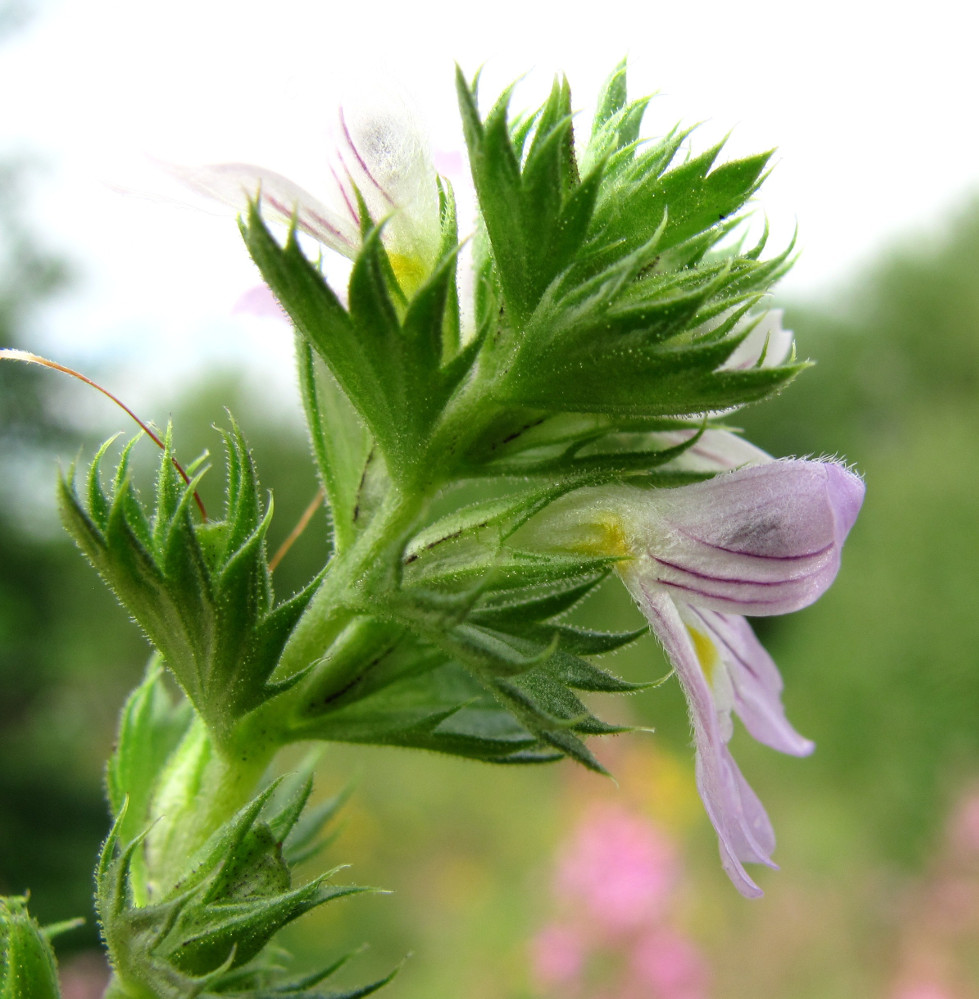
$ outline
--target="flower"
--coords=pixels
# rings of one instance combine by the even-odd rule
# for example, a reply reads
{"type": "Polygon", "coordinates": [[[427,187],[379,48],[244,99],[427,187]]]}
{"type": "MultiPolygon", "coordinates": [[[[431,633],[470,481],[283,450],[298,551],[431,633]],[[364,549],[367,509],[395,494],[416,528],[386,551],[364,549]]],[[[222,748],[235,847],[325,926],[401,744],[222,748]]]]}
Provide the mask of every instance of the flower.
{"type": "Polygon", "coordinates": [[[735,324],[734,333],[740,333],[746,328],[750,328],[750,332],[729,357],[723,366],[723,370],[745,370],[756,367],[771,368],[787,363],[791,359],[794,349],[794,340],[792,332],[783,328],[781,322],[783,313],[781,309],[773,309],[760,316],[744,316],[735,324]]]}
{"type": "Polygon", "coordinates": [[[558,862],[556,882],[557,893],[586,918],[593,934],[605,933],[612,936],[643,926],[663,913],[670,901],[680,871],[675,846],[652,822],[625,809],[605,806],[589,810],[562,851],[558,862]]]}
{"type": "Polygon", "coordinates": [[[737,888],[748,897],[762,894],[744,868],[745,861],[773,865],[774,834],[765,810],[739,770],[728,749],[734,711],[756,740],[788,754],[805,756],[815,748],[788,724],[781,701],[782,682],[776,667],[742,616],[789,613],[813,602],[828,588],[838,572],[842,544],[857,516],[865,490],[861,479],[837,463],[784,460],[739,469],[681,489],[662,491],[636,511],[634,529],[644,548],[640,556],[624,564],[619,572],[668,654],[687,699],[694,731],[698,788],[718,837],[723,865],[737,888]]]}
{"type": "Polygon", "coordinates": [[[188,168],[172,167],[174,175],[199,193],[243,211],[251,200],[260,199],[266,219],[295,225],[325,246],[353,260],[360,248],[362,220],[358,194],[374,223],[385,222],[383,238],[395,274],[405,291],[415,289],[432,269],[437,256],[440,239],[439,199],[435,171],[426,135],[404,101],[393,95],[383,95],[337,111],[334,160],[324,172],[324,198],[319,198],[281,174],[265,168],[243,163],[222,163],[188,168]]]}
{"type": "Polygon", "coordinates": [[[695,430],[687,430],[656,432],[650,435],[652,446],[665,449],[692,441],[686,449],[669,463],[669,469],[696,472],[720,472],[773,461],[772,456],[735,433],[717,429],[709,429],[701,433],[695,430]]]}
{"type": "Polygon", "coordinates": [[[815,601],[831,584],[839,569],[842,543],[854,523],[865,493],[861,478],[832,461],[772,460],[720,473],[706,481],[674,489],[645,490],[626,487],[586,489],[558,503],[535,533],[576,550],[619,556],[618,571],[668,655],[686,697],[693,728],[698,789],[719,840],[723,866],[739,891],[750,898],[762,893],[743,867],[747,861],[773,865],[774,834],[765,809],[742,775],[728,750],[734,712],[756,740],[788,754],[805,756],[815,748],[788,723],[781,701],[782,681],[774,663],[757,640],[743,615],[775,615],[797,610],[815,601]]]}
{"type": "Polygon", "coordinates": [[[709,994],[710,970],[703,954],[688,937],[669,927],[655,927],[637,941],[632,958],[631,978],[635,980],[637,986],[632,994],[639,996],[653,995],[665,999],[702,999],[709,994]]]}
{"type": "Polygon", "coordinates": [[[531,941],[531,959],[535,979],[544,987],[570,985],[580,978],[583,971],[588,950],[588,937],[577,929],[556,923],[544,926],[531,941]]]}

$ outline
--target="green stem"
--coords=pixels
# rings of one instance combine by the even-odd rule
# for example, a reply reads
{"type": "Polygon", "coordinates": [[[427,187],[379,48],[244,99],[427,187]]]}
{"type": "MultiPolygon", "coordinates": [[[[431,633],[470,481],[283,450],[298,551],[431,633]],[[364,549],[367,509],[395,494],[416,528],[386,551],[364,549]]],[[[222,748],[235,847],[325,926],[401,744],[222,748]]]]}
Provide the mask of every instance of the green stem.
{"type": "Polygon", "coordinates": [[[283,678],[294,675],[317,663],[324,663],[331,646],[357,616],[372,609],[397,570],[406,539],[427,505],[428,498],[424,491],[404,491],[393,486],[368,526],[351,547],[335,556],[322,583],[287,641],[276,674],[283,678]]]}
{"type": "Polygon", "coordinates": [[[483,352],[475,360],[469,374],[446,404],[433,427],[427,450],[429,464],[439,464],[439,475],[446,481],[458,475],[462,458],[477,439],[485,432],[487,425],[499,409],[493,401],[493,391],[500,379],[498,365],[483,352]]]}
{"type": "Polygon", "coordinates": [[[243,746],[238,750],[223,750],[215,744],[204,722],[197,718],[168,763],[159,783],[159,788],[151,808],[151,817],[157,821],[146,838],[146,883],[136,887],[136,905],[143,905],[163,897],[170,891],[183,872],[189,859],[221,825],[234,815],[253,795],[275,751],[262,745],[243,746]]]}
{"type": "Polygon", "coordinates": [[[123,985],[115,974],[113,974],[103,994],[102,999],[155,999],[152,994],[137,986],[127,988],[123,985]]]}

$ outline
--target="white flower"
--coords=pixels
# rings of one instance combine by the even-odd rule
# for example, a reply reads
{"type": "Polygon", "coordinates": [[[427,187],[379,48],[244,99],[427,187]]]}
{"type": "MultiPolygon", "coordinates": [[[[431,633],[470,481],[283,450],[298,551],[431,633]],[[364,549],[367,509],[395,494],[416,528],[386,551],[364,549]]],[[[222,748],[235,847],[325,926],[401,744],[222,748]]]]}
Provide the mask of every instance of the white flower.
{"type": "Polygon", "coordinates": [[[722,367],[722,370],[745,370],[758,366],[765,368],[775,367],[790,361],[794,346],[793,332],[782,328],[782,309],[773,309],[761,316],[745,316],[735,325],[734,334],[743,331],[747,326],[754,324],[746,337],[730,356],[722,367]]]}
{"type": "Polygon", "coordinates": [[[244,212],[250,200],[259,199],[265,219],[296,225],[326,247],[353,259],[360,248],[362,221],[358,193],[374,223],[385,222],[383,240],[397,278],[407,292],[418,286],[434,266],[440,241],[439,203],[435,171],[427,139],[405,102],[396,96],[386,95],[361,104],[339,109],[335,126],[336,147],[332,162],[323,164],[323,185],[320,197],[309,192],[281,174],[262,167],[241,163],[224,163],[173,169],[174,175],[200,193],[244,212]]]}

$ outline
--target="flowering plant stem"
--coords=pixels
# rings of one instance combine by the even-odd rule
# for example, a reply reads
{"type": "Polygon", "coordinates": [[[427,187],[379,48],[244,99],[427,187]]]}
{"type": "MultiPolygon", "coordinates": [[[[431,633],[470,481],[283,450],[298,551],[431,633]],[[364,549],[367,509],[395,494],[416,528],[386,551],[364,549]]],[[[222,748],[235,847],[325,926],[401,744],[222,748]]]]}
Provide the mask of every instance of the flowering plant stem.
{"type": "Polygon", "coordinates": [[[378,600],[383,601],[383,594],[397,585],[401,561],[406,544],[431,499],[427,496],[390,485],[380,507],[364,531],[347,550],[338,552],[330,562],[318,588],[311,598],[305,613],[292,632],[282,654],[279,669],[286,675],[318,661],[326,649],[330,649],[343,630],[359,614],[376,613],[378,600]]]}
{"type": "MultiPolygon", "coordinates": [[[[176,464],[172,430],[151,437],[163,450],[150,504],[135,489],[127,444],[111,477],[103,471],[112,442],[105,443],[82,476],[71,470],[58,491],[66,528],[155,648],[147,674],[125,704],[106,782],[113,823],[96,868],[96,905],[113,973],[108,999],[313,998],[346,958],[293,978],[273,939],[282,927],[316,906],[365,889],[337,882],[338,867],[300,884],[295,866],[312,852],[341,798],[310,807],[312,764],[270,782],[268,774],[279,750],[293,743],[334,741],[420,748],[488,762],[530,764],[567,757],[602,773],[587,740],[626,730],[602,721],[580,695],[637,691],[598,660],[642,635],[589,629],[573,622],[577,604],[608,576],[619,576],[675,667],[693,722],[697,779],[727,873],[743,895],[761,894],[744,863],[770,864],[775,839],[767,815],[729,754],[733,713],[763,743],[798,756],[813,750],[784,717],[779,674],[743,616],[790,612],[815,600],[832,582],[863,495],[862,480],[838,463],[774,460],[729,431],[726,415],[782,389],[805,367],[764,296],[790,263],[789,250],[768,259],[738,231],[769,154],[717,165],[721,147],[684,157],[685,131],[642,143],[638,134],[648,100],[628,100],[623,64],[599,96],[589,137],[578,142],[566,80],[530,115],[511,116],[509,89],[484,117],[475,85],[458,73],[457,87],[479,216],[471,240],[459,240],[452,184],[436,175],[425,140],[400,99],[340,111],[332,192],[318,197],[266,168],[230,163],[176,171],[192,188],[235,206],[246,246],[295,332],[302,401],[330,528],[328,560],[303,589],[278,601],[265,545],[270,516],[248,446],[234,421],[223,431],[227,488],[222,518],[208,517],[196,494],[203,463],[176,464]],[[300,242],[299,231],[353,261],[347,288],[334,289],[300,242]]],[[[36,962],[37,996],[55,995],[47,947],[17,901],[0,911],[36,962]]],[[[379,989],[389,977],[330,997],[354,999],[379,989]]],[[[0,999],[15,979],[0,959],[0,999]]]]}
{"type": "Polygon", "coordinates": [[[145,905],[152,896],[172,892],[184,859],[198,851],[210,837],[253,797],[273,755],[270,749],[252,748],[240,750],[216,746],[205,724],[196,718],[160,773],[153,811],[161,817],[148,832],[145,843],[146,871],[145,884],[134,878],[132,886],[135,901],[145,905]]]}

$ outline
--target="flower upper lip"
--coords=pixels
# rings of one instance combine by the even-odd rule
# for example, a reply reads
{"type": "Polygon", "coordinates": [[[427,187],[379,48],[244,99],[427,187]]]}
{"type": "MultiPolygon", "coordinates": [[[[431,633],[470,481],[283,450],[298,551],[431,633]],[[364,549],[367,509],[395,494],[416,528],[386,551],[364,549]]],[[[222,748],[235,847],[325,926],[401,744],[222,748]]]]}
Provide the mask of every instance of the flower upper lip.
{"type": "Polygon", "coordinates": [[[355,257],[361,245],[362,203],[374,224],[385,222],[383,238],[396,274],[407,276],[409,286],[434,266],[440,240],[439,204],[435,170],[426,136],[405,101],[393,94],[383,94],[361,104],[340,108],[334,133],[335,145],[333,160],[322,168],[323,198],[317,196],[276,171],[246,163],[219,163],[193,167],[171,167],[172,174],[199,193],[243,212],[250,201],[260,200],[267,219],[298,227],[325,246],[349,258],[355,257]]]}

